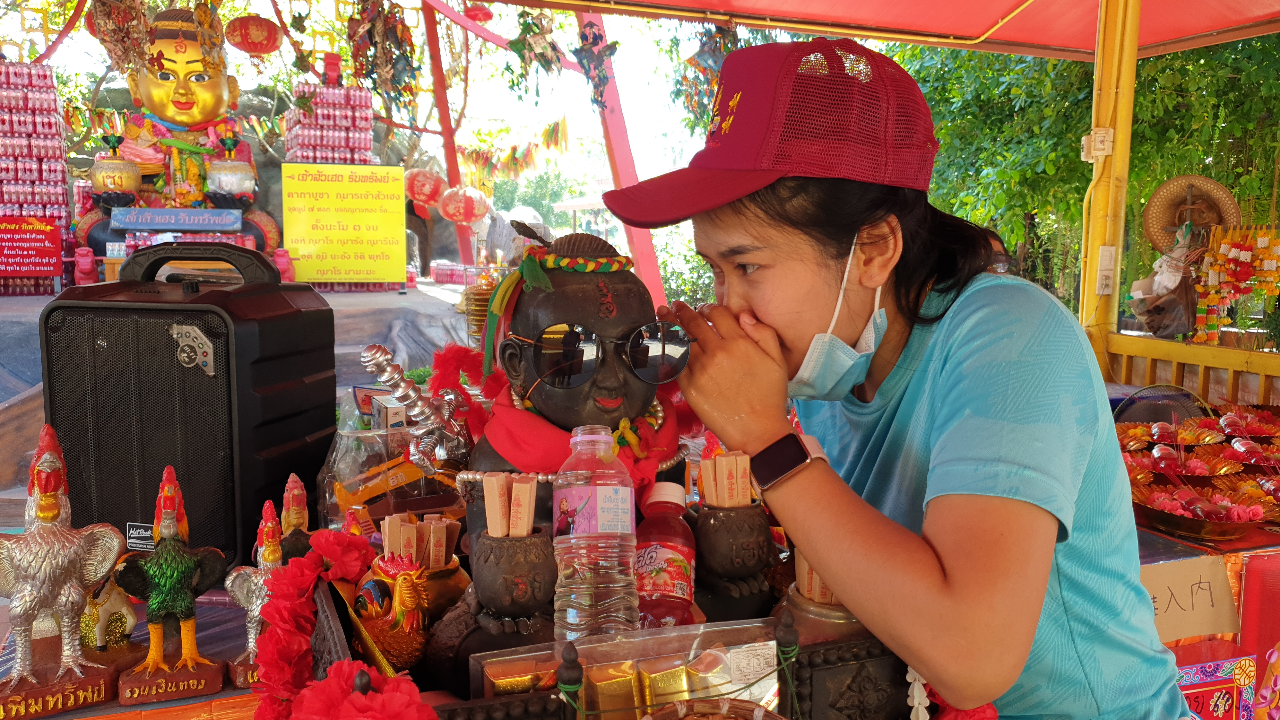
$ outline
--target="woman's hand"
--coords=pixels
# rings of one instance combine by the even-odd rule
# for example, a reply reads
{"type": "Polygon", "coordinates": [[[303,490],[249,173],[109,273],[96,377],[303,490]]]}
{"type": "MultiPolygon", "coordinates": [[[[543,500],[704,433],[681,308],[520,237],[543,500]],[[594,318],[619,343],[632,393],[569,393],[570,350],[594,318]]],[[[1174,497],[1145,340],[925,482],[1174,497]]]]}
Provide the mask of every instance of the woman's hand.
{"type": "Polygon", "coordinates": [[[793,430],[786,418],[786,406],[788,373],[775,332],[746,312],[736,319],[726,307],[708,304],[697,311],[678,301],[670,308],[659,308],[658,319],[680,325],[694,340],[687,367],[678,380],[683,395],[706,426],[730,449],[753,455],[793,430]]]}

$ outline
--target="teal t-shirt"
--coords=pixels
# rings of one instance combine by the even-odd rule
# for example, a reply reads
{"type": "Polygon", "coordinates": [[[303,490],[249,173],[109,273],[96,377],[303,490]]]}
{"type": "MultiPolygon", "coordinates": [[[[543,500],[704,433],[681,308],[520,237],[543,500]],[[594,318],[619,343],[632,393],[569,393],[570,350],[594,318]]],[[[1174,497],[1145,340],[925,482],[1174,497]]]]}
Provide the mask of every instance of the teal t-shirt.
{"type": "MultiPolygon", "coordinates": [[[[995,702],[1002,718],[1109,718],[1131,720],[1173,720],[1191,715],[1175,683],[1175,659],[1157,640],[1152,602],[1140,583],[1137,538],[1127,477],[1114,431],[1102,377],[1082,327],[1063,305],[1036,285],[1014,277],[985,273],[968,284],[937,324],[915,326],[898,363],[869,404],[850,396],[841,402],[796,401],[803,431],[817,437],[835,469],[864,500],[903,526],[919,534],[929,500],[949,493],[1015,498],[1043,508],[1059,519],[1059,532],[1047,592],[1029,658],[1016,684],[995,702]]],[[[945,307],[951,297],[932,293],[925,302],[926,315],[945,307]]]]}

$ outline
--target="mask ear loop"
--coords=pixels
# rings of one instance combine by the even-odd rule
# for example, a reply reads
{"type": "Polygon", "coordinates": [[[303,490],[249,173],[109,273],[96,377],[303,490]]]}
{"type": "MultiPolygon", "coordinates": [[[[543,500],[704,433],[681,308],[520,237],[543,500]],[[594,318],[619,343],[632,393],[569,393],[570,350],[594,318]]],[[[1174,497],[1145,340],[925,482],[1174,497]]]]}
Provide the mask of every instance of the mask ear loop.
{"type": "MultiPolygon", "coordinates": [[[[846,290],[849,273],[856,248],[858,236],[856,233],[847,261],[840,289],[836,308],[826,334],[830,335],[834,329],[839,316],[846,290]]],[[[877,292],[876,301],[878,306],[879,290],[877,287],[877,292]]]]}

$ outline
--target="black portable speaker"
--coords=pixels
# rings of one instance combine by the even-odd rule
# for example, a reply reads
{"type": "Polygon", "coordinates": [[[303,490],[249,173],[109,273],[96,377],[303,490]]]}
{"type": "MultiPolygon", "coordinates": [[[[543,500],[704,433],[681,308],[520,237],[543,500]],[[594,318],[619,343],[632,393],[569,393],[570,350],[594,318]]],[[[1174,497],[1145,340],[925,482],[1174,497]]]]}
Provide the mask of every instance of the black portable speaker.
{"type": "Polygon", "coordinates": [[[271,499],[279,510],[287,477],[292,471],[309,482],[320,471],[335,431],[334,318],[326,301],[307,283],[281,283],[278,269],[258,252],[223,243],[168,243],[139,250],[121,266],[120,282],[70,287],[44,308],[40,324],[46,419],[56,430],[65,454],[73,525],[107,522],[124,532],[131,549],[149,549],[158,488],[166,465],[173,465],[182,490],[192,546],[222,549],[232,566],[249,563],[264,502],[271,499]],[[193,260],[228,262],[241,274],[242,284],[193,281],[157,282],[154,277],[166,262],[193,260]]]}

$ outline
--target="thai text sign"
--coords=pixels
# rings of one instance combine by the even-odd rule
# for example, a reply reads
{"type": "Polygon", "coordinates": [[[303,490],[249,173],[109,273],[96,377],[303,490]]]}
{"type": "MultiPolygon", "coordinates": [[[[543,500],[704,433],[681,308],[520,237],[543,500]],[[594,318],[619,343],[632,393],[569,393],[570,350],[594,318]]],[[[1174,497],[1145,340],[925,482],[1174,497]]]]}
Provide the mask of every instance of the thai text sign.
{"type": "Polygon", "coordinates": [[[56,224],[43,218],[25,217],[1,217],[0,222],[0,277],[60,276],[62,272],[61,251],[61,233],[56,224]]]}
{"type": "Polygon", "coordinates": [[[403,168],[361,165],[287,164],[282,167],[283,237],[295,263],[297,280],[305,282],[404,282],[406,274],[404,189],[403,168]]]}
{"type": "Polygon", "coordinates": [[[238,209],[148,208],[122,208],[113,210],[110,221],[110,229],[115,230],[211,232],[240,232],[242,222],[242,212],[238,209]]]}

